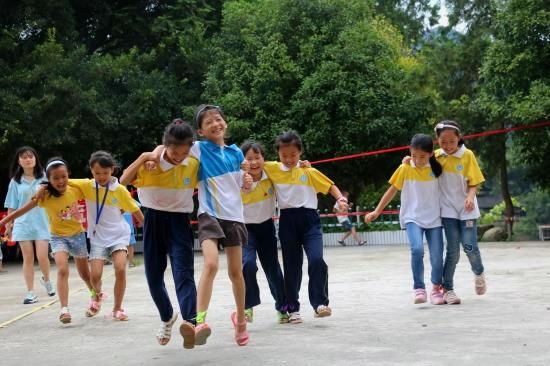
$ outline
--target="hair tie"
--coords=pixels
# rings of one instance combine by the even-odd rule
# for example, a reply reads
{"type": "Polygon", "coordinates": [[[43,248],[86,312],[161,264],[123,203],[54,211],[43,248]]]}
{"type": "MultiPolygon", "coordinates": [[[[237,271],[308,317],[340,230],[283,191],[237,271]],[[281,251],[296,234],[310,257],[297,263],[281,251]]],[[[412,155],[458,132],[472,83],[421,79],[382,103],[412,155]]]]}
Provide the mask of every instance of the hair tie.
{"type": "Polygon", "coordinates": [[[49,163],[48,163],[46,167],[46,171],[50,169],[53,165],[65,165],[66,167],[66,163],[64,161],[60,160],[54,160],[49,163]]]}

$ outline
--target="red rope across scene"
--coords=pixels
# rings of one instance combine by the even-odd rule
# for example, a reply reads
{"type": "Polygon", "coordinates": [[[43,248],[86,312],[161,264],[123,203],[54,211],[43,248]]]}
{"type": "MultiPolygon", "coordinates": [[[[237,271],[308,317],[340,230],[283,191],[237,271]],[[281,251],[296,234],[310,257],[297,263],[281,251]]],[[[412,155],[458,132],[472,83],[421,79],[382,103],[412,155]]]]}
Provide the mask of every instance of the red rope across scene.
{"type": "MultiPolygon", "coordinates": [[[[464,136],[464,139],[470,139],[506,133],[516,131],[528,129],[541,128],[545,127],[550,126],[550,121],[543,121],[528,125],[524,125],[482,132],[468,135],[464,136]]],[[[356,158],[381,154],[398,151],[401,151],[409,149],[409,145],[405,145],[407,146],[402,146],[371,151],[337,157],[320,160],[311,162],[312,165],[343,160],[353,159],[356,158]]]]}

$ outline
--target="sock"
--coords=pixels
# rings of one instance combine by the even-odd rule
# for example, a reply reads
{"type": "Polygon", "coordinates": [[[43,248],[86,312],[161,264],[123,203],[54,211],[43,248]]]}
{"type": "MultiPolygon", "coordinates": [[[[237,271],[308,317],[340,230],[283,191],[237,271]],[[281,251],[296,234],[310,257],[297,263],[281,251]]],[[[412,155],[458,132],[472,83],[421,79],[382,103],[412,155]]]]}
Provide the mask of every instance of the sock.
{"type": "Polygon", "coordinates": [[[207,315],[207,311],[199,311],[198,313],[197,311],[196,322],[198,324],[205,323],[206,315],[207,315]]]}

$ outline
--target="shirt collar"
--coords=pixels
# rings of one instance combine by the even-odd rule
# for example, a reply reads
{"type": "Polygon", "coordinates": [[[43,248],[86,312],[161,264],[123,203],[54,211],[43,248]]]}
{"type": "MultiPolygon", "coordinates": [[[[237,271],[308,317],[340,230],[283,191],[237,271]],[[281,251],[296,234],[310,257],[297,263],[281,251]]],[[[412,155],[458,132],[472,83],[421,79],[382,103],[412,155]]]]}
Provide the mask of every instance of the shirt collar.
{"type": "MultiPolygon", "coordinates": [[[[115,191],[119,185],[118,179],[115,177],[111,177],[109,184],[109,190],[111,191],[115,191]]],[[[96,182],[95,179],[92,179],[90,182],[95,189],[96,182]]]]}
{"type": "MultiPolygon", "coordinates": [[[[457,151],[450,155],[455,157],[460,158],[464,155],[466,148],[464,144],[457,150],[457,151]]],[[[449,156],[442,148],[440,151],[440,156],[449,156]]]]}
{"type": "Polygon", "coordinates": [[[294,168],[298,168],[299,166],[299,161],[296,166],[292,168],[288,168],[286,165],[281,162],[280,164],[280,168],[282,171],[286,171],[287,172],[294,168]]]}
{"type": "MultiPolygon", "coordinates": [[[[160,166],[162,171],[166,171],[171,169],[177,166],[167,161],[165,158],[166,149],[165,148],[161,154],[160,161],[160,166]]],[[[182,161],[182,162],[177,165],[180,165],[187,166],[188,162],[188,158],[187,158],[182,161]]]]}

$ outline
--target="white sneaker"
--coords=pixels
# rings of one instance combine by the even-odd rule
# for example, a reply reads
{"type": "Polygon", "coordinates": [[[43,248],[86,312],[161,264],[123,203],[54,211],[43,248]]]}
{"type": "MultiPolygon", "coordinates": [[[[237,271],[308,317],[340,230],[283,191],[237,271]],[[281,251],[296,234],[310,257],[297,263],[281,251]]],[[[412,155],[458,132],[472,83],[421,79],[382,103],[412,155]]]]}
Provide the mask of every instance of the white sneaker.
{"type": "Polygon", "coordinates": [[[316,308],[315,313],[315,317],[326,317],[331,316],[332,312],[331,308],[325,305],[320,305],[316,308]]]}
{"type": "Polygon", "coordinates": [[[293,324],[298,324],[303,322],[299,312],[290,312],[289,314],[289,318],[288,323],[293,324]]]}
{"type": "Polygon", "coordinates": [[[52,282],[51,280],[47,281],[46,282],[42,276],[40,280],[41,283],[45,288],[47,292],[48,296],[55,296],[56,292],[55,287],[52,282]]]}

